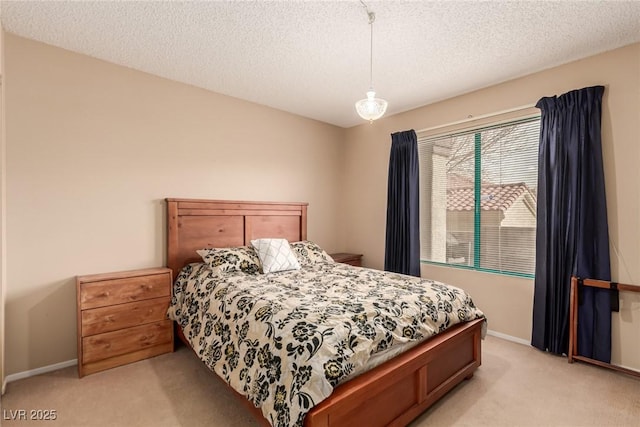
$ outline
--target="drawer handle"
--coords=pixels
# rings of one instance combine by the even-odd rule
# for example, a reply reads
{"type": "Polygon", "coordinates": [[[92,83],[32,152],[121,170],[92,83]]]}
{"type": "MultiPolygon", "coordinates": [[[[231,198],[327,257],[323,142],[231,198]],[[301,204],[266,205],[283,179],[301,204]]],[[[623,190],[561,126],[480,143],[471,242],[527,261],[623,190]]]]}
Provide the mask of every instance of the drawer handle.
{"type": "Polygon", "coordinates": [[[110,293],[109,291],[106,291],[102,292],[101,296],[103,297],[107,297],[111,294],[110,293]]]}

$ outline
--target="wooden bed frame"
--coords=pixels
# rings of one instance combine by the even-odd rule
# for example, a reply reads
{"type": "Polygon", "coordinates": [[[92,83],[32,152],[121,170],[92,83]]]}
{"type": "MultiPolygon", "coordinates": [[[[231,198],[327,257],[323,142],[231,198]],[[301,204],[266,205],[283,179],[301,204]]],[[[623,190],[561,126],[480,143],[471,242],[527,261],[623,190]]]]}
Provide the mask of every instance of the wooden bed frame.
{"type": "MultiPolygon", "coordinates": [[[[306,416],[304,425],[308,427],[367,426],[404,426],[414,419],[446,393],[465,379],[469,379],[481,363],[481,330],[484,320],[480,319],[455,326],[336,388],[332,395],[311,410],[306,416]]],[[[224,247],[249,245],[251,239],[271,237],[297,241],[307,239],[307,203],[252,202],[185,199],[166,199],[168,231],[167,263],[175,276],[185,264],[201,261],[195,250],[210,247],[224,247]]],[[[243,398],[263,425],[270,425],[260,411],[243,398]]]]}

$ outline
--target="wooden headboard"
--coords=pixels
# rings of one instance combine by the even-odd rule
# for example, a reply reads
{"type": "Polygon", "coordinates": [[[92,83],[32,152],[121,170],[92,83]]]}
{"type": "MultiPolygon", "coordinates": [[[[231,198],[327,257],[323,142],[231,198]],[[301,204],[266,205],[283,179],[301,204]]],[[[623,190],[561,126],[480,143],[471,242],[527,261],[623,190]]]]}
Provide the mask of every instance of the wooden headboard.
{"type": "Polygon", "coordinates": [[[202,261],[195,251],[199,249],[214,247],[229,247],[250,245],[250,240],[258,238],[285,238],[290,241],[307,240],[307,203],[231,201],[166,198],[168,235],[167,250],[167,266],[172,269],[175,278],[183,266],[191,262],[202,261]]]}

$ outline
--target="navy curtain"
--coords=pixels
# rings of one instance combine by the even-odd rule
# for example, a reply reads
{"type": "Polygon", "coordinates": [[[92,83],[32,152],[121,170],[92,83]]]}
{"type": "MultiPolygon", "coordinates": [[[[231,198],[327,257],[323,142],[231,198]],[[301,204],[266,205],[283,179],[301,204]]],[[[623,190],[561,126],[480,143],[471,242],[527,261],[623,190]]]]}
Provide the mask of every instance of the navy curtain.
{"type": "MultiPolygon", "coordinates": [[[[532,345],[542,350],[558,354],[568,353],[570,279],[571,275],[610,281],[610,263],[608,229],[601,143],[601,106],[604,87],[596,86],[569,92],[558,97],[543,97],[536,105],[541,111],[541,124],[539,154],[535,286],[534,293],[532,345]]],[[[611,346],[611,310],[609,290],[583,287],[580,292],[578,339],[578,354],[605,362],[610,362],[611,346]]]]}
{"type": "Polygon", "coordinates": [[[414,130],[410,130],[391,134],[392,141],[389,168],[386,237],[384,270],[420,277],[420,246],[419,223],[419,165],[418,160],[417,137],[414,130]]]}

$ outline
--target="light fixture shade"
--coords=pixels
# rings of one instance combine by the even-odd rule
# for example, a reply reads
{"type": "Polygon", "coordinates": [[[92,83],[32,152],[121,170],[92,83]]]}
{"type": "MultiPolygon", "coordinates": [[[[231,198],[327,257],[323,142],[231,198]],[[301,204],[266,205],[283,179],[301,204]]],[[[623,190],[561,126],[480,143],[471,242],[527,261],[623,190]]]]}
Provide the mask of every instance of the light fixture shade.
{"type": "Polygon", "coordinates": [[[371,122],[383,116],[386,111],[388,104],[386,100],[379,98],[375,98],[375,92],[371,88],[367,93],[367,98],[360,100],[355,103],[356,110],[360,117],[371,122]]]}

